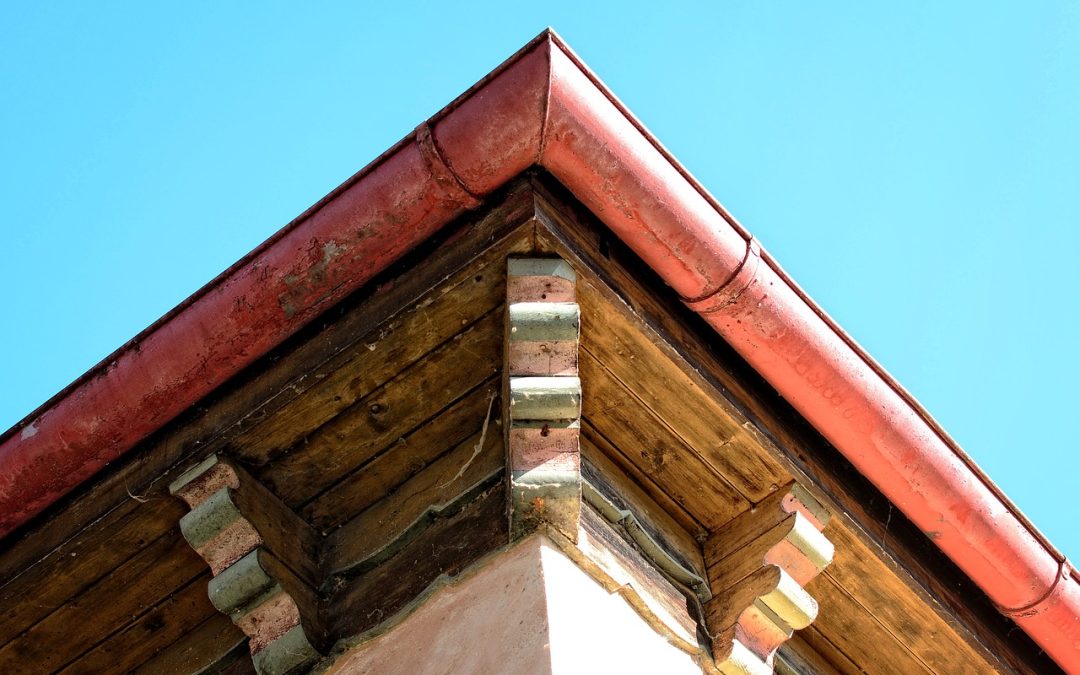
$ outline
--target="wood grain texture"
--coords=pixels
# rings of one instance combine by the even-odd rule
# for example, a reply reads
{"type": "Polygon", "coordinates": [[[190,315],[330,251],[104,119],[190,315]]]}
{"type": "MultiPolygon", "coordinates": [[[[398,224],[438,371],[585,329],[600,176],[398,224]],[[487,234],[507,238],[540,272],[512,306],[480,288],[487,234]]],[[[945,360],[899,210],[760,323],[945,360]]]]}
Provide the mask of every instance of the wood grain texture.
{"type": "Polygon", "coordinates": [[[22,635],[0,649],[0,672],[19,672],[25,663],[32,663],[42,670],[51,671],[59,668],[149,611],[180,588],[205,573],[205,565],[195,554],[178,532],[171,532],[156,540],[137,554],[35,625],[22,635]]]}
{"type": "Polygon", "coordinates": [[[66,600],[84,590],[111,570],[136,554],[149,542],[172,530],[185,511],[183,505],[173,499],[153,499],[154,508],[141,508],[138,502],[131,500],[57,549],[46,558],[0,588],[0,645],[5,643],[64,604],[66,600]]]}
{"type": "Polygon", "coordinates": [[[165,487],[175,475],[167,472],[195,455],[203,456],[228,446],[231,439],[272,416],[281,407],[303,393],[351,357],[350,350],[381,323],[419,299],[446,278],[472,263],[481,252],[515,238],[517,249],[528,250],[533,226],[527,224],[534,211],[534,193],[528,179],[513,181],[488,199],[484,208],[467,214],[449,225],[286,342],[241,373],[27,525],[6,537],[0,551],[0,582],[8,580],[34,566],[90,525],[133,497],[169,499],[165,487]]]}
{"type": "Polygon", "coordinates": [[[633,310],[604,288],[598,281],[583,275],[579,290],[582,313],[582,349],[603,365],[612,376],[625,386],[730,485],[749,501],[757,502],[790,478],[774,460],[760,450],[758,441],[710,395],[703,382],[686,371],[660,346],[664,341],[639,318],[633,316],[633,310]],[[694,400],[694,406],[686,405],[686,400],[694,400]]]}
{"type": "MultiPolygon", "coordinates": [[[[616,408],[594,407],[601,424],[582,423],[583,455],[603,456],[678,527],[696,538],[723,523],[701,514],[737,513],[781,476],[810,481],[832,510],[848,512],[856,526],[845,532],[851,560],[841,557],[827,575],[834,605],[850,608],[842,616],[804,630],[803,640],[840,672],[856,672],[880,639],[882,667],[966,673],[969,665],[1005,670],[1056,672],[985,600],[980,605],[969,582],[868,486],[714,336],[703,331],[653,279],[627,261],[626,253],[561,203],[557,235],[544,232],[553,220],[545,214],[537,232],[525,222],[534,210],[533,196],[525,188],[492,210],[472,214],[226,385],[10,539],[0,555],[0,670],[13,673],[26,657],[57,670],[84,653],[92,666],[107,653],[142,672],[185,672],[189,663],[250,672],[244,639],[224,616],[199,620],[182,599],[205,568],[192,554],[161,549],[184,506],[162,493],[171,476],[215,448],[234,454],[321,529],[331,530],[393,495],[475,434],[494,371],[473,374],[468,364],[501,363],[501,312],[484,269],[498,270],[506,251],[568,255],[587,282],[581,302],[592,309],[595,324],[583,328],[599,396],[609,395],[616,408]],[[293,413],[312,428],[289,441],[273,441],[293,413]],[[325,398],[330,377],[339,386],[357,383],[351,404],[325,398]],[[702,475],[730,489],[727,495],[698,495],[702,475]],[[430,299],[441,325],[428,328],[416,306],[430,299]],[[437,343],[432,350],[397,343],[408,336],[437,343]],[[487,336],[464,338],[463,329],[475,330],[488,319],[487,336]],[[119,654],[140,635],[144,638],[130,658],[119,654]],[[453,327],[477,312],[481,321],[453,327]],[[864,635],[870,644],[855,644],[851,635],[864,635]],[[370,354],[391,356],[386,367],[370,354]],[[408,394],[420,386],[422,404],[408,394]],[[754,464],[737,457],[752,450],[754,464]]],[[[423,578],[460,567],[469,551],[450,551],[452,529],[460,545],[491,546],[503,536],[474,519],[454,531],[445,519],[434,521],[422,539],[441,553],[443,564],[425,560],[419,543],[379,574],[351,580],[353,608],[369,607],[371,621],[420,590],[392,586],[415,567],[423,578]],[[377,598],[383,586],[392,590],[388,599],[377,598]]],[[[590,380],[584,378],[584,396],[589,406],[590,380]]],[[[831,613],[824,605],[819,623],[831,613]]]]}
{"type": "Polygon", "coordinates": [[[679,503],[655,484],[651,477],[642,470],[635,461],[628,457],[590,424],[588,420],[582,420],[582,451],[585,458],[600,456],[610,460],[612,464],[633,480],[648,498],[660,506],[663,512],[668,515],[686,531],[692,533],[695,539],[702,541],[708,536],[708,530],[699,522],[679,503]]]}
{"type": "Polygon", "coordinates": [[[752,435],[763,453],[768,454],[800,483],[813,486],[816,496],[834,513],[846,513],[858,522],[858,537],[923,604],[950,626],[950,630],[992,670],[1031,672],[1059,672],[1058,668],[988,602],[984,595],[916,528],[900,514],[746,364],[693,313],[680,306],[679,301],[645,265],[563,194],[560,188],[540,180],[538,184],[541,220],[536,243],[541,250],[571,259],[578,269],[590,269],[592,274],[580,275],[584,283],[598,278],[661,337],[663,348],[752,435]]]}
{"type": "Polygon", "coordinates": [[[994,669],[969,644],[956,635],[947,622],[928,606],[899,578],[856,536],[838,519],[828,530],[828,535],[836,546],[835,562],[824,572],[828,576],[861,606],[870,612],[881,626],[903,644],[933,672],[968,673],[984,673],[994,669]]]}
{"type": "Polygon", "coordinates": [[[171,644],[201,624],[216,612],[206,596],[207,574],[197,578],[129,625],[81,656],[60,672],[67,674],[84,673],[88,675],[111,672],[129,672],[152,657],[165,645],[171,644]]]}
{"type": "Polygon", "coordinates": [[[486,434],[477,433],[437,460],[424,470],[403,484],[389,496],[377,502],[327,538],[324,554],[327,570],[336,571],[367,560],[398,539],[434,510],[441,509],[454,501],[461,495],[502,469],[505,464],[503,440],[498,430],[491,430],[486,434]]]}
{"type": "MultiPolygon", "coordinates": [[[[193,460],[218,448],[230,448],[229,442],[268,418],[351,359],[350,350],[369,351],[362,339],[405,307],[418,302],[437,285],[472,265],[485,250],[493,260],[499,257],[492,249],[527,250],[533,229],[523,226],[532,212],[531,188],[521,181],[494,196],[488,208],[469,214],[451,225],[309,327],[219,389],[24,528],[8,537],[0,549],[0,580],[11,583],[2,587],[5,600],[0,618],[0,645],[21,633],[97,581],[104,578],[177,521],[183,507],[165,493],[165,486],[193,460]]],[[[468,278],[479,284],[474,270],[468,278]]]]}
{"type": "Polygon", "coordinates": [[[246,663],[248,670],[239,672],[254,672],[247,644],[247,639],[228,617],[214,611],[211,616],[179,639],[163,647],[150,658],[132,670],[140,675],[186,675],[190,673],[214,672],[215,663],[224,667],[234,660],[246,663]]]}
{"type": "Polygon", "coordinates": [[[258,533],[265,548],[288,567],[305,584],[314,587],[319,583],[318,563],[321,545],[318,534],[301,518],[265,487],[239,466],[234,466],[240,481],[239,488],[230,492],[237,507],[258,533]]]}
{"type": "Polygon", "coordinates": [[[583,418],[598,432],[617,447],[649,477],[658,490],[668,495],[708,529],[714,529],[727,522],[750,505],[745,499],[660,419],[588,353],[582,351],[580,362],[583,391],[583,418]]]}
{"type": "Polygon", "coordinates": [[[510,542],[506,514],[506,485],[500,479],[496,484],[452,516],[438,519],[384,563],[347,583],[331,601],[340,635],[358,635],[406,608],[419,595],[440,578],[455,576],[488,553],[510,542]]]}
{"type": "Polygon", "coordinates": [[[498,372],[501,361],[503,317],[500,310],[494,310],[412,366],[366,396],[313,433],[292,451],[264,470],[259,477],[289,505],[295,508],[308,502],[345,475],[368,461],[498,372]]]}
{"type": "MultiPolygon", "coordinates": [[[[790,641],[784,645],[783,651],[796,653],[801,660],[810,664],[809,668],[799,671],[796,675],[860,675],[865,672],[857,666],[821,634],[812,624],[807,628],[797,632],[790,641]]],[[[781,670],[777,668],[778,675],[781,670]]]]}
{"type": "Polygon", "coordinates": [[[502,304],[505,280],[503,259],[508,252],[520,248],[528,239],[523,232],[502,246],[486,251],[480,260],[455,274],[449,281],[433,288],[416,301],[378,326],[361,340],[361,347],[352,352],[352,358],[324,377],[302,396],[296,398],[260,425],[232,441],[233,448],[245,459],[259,463],[291,449],[300,441],[440,346],[502,304]]]}
{"type": "Polygon", "coordinates": [[[713,638],[713,653],[722,670],[730,658],[743,663],[752,653],[759,661],[758,668],[772,663],[774,653],[797,631],[808,627],[818,615],[818,605],[804,587],[833,561],[834,545],[820,532],[830,517],[805,490],[793,484],[784,487],[712,534],[704,547],[708,576],[714,597],[704,604],[709,630],[713,638]]]}
{"type": "Polygon", "coordinates": [[[601,451],[584,435],[582,441],[582,474],[585,479],[620,508],[630,511],[653,540],[674,556],[678,561],[701,577],[705,578],[705,567],[700,546],[692,533],[685,529],[607,456],[601,451]]]}
{"type": "Polygon", "coordinates": [[[499,380],[492,378],[483,383],[438,415],[392,445],[358,470],[350,474],[306,506],[302,512],[316,527],[326,531],[335,529],[399,488],[404,483],[442,456],[481,430],[485,416],[490,409],[497,410],[491,397],[497,394],[499,380]]]}
{"type": "MultiPolygon", "coordinates": [[[[865,671],[894,675],[910,675],[934,672],[880,623],[875,616],[857,602],[826,573],[816,578],[807,585],[807,589],[819,602],[819,614],[813,625],[845,655],[865,671]]],[[[949,668],[945,672],[963,672],[949,668]]]]}

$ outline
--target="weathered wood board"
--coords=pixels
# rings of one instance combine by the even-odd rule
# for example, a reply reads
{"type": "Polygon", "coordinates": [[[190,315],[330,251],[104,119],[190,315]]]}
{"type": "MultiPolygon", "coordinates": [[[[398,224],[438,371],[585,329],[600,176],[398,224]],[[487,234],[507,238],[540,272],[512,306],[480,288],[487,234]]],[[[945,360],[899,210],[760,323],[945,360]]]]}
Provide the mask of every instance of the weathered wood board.
{"type": "Polygon", "coordinates": [[[793,478],[806,483],[842,517],[828,527],[838,556],[812,588],[822,607],[818,620],[791,643],[810,662],[842,672],[977,672],[1054,669],[981,602],[965,598],[972,588],[917,543],[916,535],[816,435],[713,334],[704,332],[647,270],[546,180],[523,181],[464,219],[208,398],[4,545],[0,553],[0,670],[89,672],[106,668],[144,672],[183,672],[205,668],[229,672],[251,672],[243,635],[205,599],[206,567],[181,539],[176,525],[186,508],[163,491],[172,477],[214,451],[234,458],[313,526],[325,569],[343,568],[340,587],[328,591],[340,608],[339,631],[364,631],[407,605],[441,574],[455,574],[506,540],[503,483],[484,484],[504,466],[499,394],[504,338],[505,259],[512,254],[560,255],[576,269],[581,312],[582,454],[586,468],[640,513],[654,537],[694,563],[707,536],[793,478]],[[464,492],[474,499],[460,510],[436,511],[464,492]]]}

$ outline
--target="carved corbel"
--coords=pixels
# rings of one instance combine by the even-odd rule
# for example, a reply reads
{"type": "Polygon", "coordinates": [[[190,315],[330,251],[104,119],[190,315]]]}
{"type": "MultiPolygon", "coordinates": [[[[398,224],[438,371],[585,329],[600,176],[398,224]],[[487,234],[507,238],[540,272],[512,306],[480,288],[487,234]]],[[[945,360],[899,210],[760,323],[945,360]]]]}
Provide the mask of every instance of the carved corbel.
{"type": "Polygon", "coordinates": [[[314,532],[278,499],[239,467],[213,455],[185,473],[170,486],[170,492],[186,502],[192,510],[179,521],[183,536],[210,567],[214,576],[207,586],[212,605],[227,616],[247,635],[254,665],[259,673],[282,675],[303,670],[321,658],[304,626],[304,620],[312,624],[317,616],[312,582],[314,578],[317,542],[314,532]]]}
{"type": "Polygon", "coordinates": [[[575,274],[568,264],[560,259],[513,258],[508,261],[506,353],[507,449],[511,537],[517,538],[543,524],[550,525],[576,542],[580,514],[581,488],[579,437],[581,402],[581,385],[578,376],[579,309],[576,303],[575,274]]]}
{"type": "Polygon", "coordinates": [[[713,597],[705,606],[707,624],[712,637],[713,654],[722,673],[772,673],[775,651],[797,630],[807,627],[817,617],[818,605],[803,587],[832,561],[834,547],[821,533],[829,518],[827,511],[799,485],[791,485],[776,492],[714,533],[706,543],[705,550],[708,577],[713,597]]]}

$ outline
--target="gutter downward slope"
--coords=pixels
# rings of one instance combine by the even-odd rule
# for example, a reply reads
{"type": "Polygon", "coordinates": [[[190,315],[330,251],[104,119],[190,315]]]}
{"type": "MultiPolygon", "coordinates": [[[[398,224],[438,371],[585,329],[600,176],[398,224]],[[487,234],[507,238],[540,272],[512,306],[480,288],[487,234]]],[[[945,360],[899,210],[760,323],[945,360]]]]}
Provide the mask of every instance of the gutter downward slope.
{"type": "MultiPolygon", "coordinates": [[[[883,371],[828,320],[760,249],[756,242],[685,173],[556,36],[520,61],[548,59],[550,78],[538,163],[551,172],[663,278],[781,394],[987,593],[1003,613],[1012,618],[1067,670],[1080,672],[1080,583],[1063,556],[1052,548],[963,454],[883,371]]],[[[485,130],[449,119],[434,128],[448,161],[468,189],[482,193],[494,187],[485,171],[492,149],[477,149],[468,141],[485,130]]],[[[482,98],[476,97],[474,111],[461,110],[470,120],[483,123],[482,98]]]]}
{"type": "Polygon", "coordinates": [[[545,167],[642,258],[818,430],[920,528],[1067,672],[1080,672],[1080,579],[1068,564],[894,381],[823,314],[720,206],[681,168],[550,30],[405,139],[187,301],[14,428],[0,444],[0,534],[6,534],[37,514],[374,276],[448,222],[535,163],[545,167]]]}

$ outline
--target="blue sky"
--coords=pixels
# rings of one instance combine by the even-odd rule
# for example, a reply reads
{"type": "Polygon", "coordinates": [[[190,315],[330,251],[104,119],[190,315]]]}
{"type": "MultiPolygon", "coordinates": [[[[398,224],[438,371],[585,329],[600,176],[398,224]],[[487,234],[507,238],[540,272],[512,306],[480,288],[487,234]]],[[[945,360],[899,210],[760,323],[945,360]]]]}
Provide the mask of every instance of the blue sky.
{"type": "Polygon", "coordinates": [[[1080,183],[1080,11],[1075,3],[700,3],[657,8],[661,3],[385,3],[381,6],[262,2],[185,4],[182,12],[147,3],[40,3],[0,8],[0,243],[7,282],[0,322],[0,429],[9,426],[226,267],[460,93],[547,25],[553,26],[692,172],[753,231],[805,289],[926,405],[988,473],[1070,558],[1080,558],[1080,541],[1070,494],[1080,480],[1072,421],[1077,418],[1080,266],[1074,261],[1080,242],[1074,205],[1080,183]]]}

